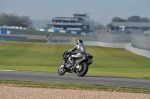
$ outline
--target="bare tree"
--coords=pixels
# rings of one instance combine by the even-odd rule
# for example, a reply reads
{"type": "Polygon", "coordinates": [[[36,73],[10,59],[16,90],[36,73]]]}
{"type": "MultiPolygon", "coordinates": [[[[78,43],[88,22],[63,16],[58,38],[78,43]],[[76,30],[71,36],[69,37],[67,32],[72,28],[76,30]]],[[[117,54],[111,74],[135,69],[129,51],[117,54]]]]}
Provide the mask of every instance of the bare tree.
{"type": "Polygon", "coordinates": [[[17,15],[13,14],[6,15],[8,14],[4,13],[1,13],[0,16],[0,25],[4,25],[13,26],[19,26],[29,28],[31,25],[32,27],[32,22],[30,18],[31,17],[25,16],[21,16],[21,17],[17,15]]]}
{"type": "Polygon", "coordinates": [[[30,18],[31,17],[26,16],[22,16],[21,19],[21,23],[28,26],[29,28],[32,24],[32,22],[30,18]]]}
{"type": "Polygon", "coordinates": [[[0,25],[4,25],[9,23],[9,18],[7,14],[3,13],[1,13],[0,16],[0,25]]]}

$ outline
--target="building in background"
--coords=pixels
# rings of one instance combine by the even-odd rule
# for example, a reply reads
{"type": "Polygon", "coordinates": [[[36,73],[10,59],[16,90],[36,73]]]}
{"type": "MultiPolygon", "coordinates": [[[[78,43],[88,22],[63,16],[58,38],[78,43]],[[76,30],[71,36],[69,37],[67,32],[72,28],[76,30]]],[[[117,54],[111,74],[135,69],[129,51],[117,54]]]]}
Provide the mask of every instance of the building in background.
{"type": "Polygon", "coordinates": [[[87,33],[91,31],[90,28],[90,26],[89,21],[88,21],[90,17],[85,13],[86,14],[74,14],[74,16],[72,17],[56,17],[51,20],[53,21],[48,24],[49,25],[49,29],[56,30],[61,30],[70,31],[83,32],[87,33]]]}
{"type": "Polygon", "coordinates": [[[112,22],[111,25],[111,29],[114,31],[135,31],[136,30],[141,31],[145,31],[150,30],[150,22],[112,22]]]}

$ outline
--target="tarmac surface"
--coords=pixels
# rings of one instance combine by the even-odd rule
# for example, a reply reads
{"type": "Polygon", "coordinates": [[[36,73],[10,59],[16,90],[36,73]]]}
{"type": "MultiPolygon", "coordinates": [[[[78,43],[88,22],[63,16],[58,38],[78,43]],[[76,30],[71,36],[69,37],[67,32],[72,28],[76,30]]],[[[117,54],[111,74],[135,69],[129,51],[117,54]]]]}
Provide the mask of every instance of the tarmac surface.
{"type": "Polygon", "coordinates": [[[0,70],[0,80],[13,80],[28,81],[45,82],[53,82],[66,83],[83,84],[87,84],[94,85],[99,86],[97,85],[112,86],[126,87],[137,88],[143,88],[150,89],[150,79],[144,79],[128,78],[113,77],[103,76],[91,76],[87,75],[83,77],[79,77],[75,74],[70,74],[66,73],[65,75],[61,76],[55,73],[43,73],[37,72],[21,71],[5,70],[0,70]]]}

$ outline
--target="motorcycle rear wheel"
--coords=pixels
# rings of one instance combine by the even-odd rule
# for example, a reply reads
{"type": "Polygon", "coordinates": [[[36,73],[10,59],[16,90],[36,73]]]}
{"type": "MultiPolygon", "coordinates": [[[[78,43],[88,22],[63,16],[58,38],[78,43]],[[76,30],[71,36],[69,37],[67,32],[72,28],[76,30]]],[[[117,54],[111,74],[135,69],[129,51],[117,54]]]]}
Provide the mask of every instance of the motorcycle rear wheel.
{"type": "Polygon", "coordinates": [[[78,64],[81,66],[77,69],[76,70],[76,74],[80,77],[81,77],[85,76],[88,71],[88,67],[87,63],[83,62],[85,63],[78,64]]]}

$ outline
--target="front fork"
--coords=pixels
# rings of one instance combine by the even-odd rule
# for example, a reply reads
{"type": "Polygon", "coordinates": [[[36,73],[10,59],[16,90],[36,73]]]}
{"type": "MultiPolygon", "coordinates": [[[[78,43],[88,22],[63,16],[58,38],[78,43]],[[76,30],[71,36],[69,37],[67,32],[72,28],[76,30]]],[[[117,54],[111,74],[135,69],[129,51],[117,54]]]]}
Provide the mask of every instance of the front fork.
{"type": "Polygon", "coordinates": [[[64,68],[65,64],[65,60],[64,60],[60,67],[63,68],[64,68]]]}

